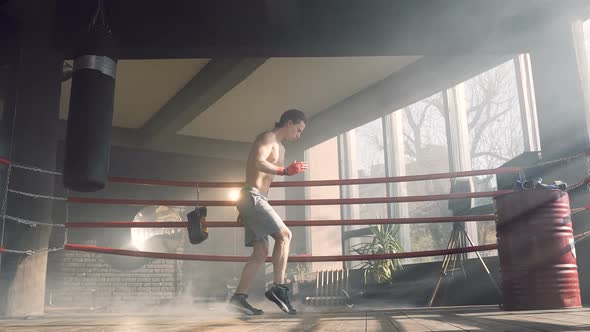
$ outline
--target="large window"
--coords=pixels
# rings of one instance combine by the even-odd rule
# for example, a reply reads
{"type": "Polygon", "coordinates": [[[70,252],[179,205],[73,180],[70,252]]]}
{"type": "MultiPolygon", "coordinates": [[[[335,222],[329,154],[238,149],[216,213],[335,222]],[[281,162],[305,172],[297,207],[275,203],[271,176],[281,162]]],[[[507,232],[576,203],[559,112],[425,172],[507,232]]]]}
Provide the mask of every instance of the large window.
{"type": "MultiPolygon", "coordinates": [[[[514,62],[512,60],[485,72],[463,83],[463,87],[468,124],[472,169],[488,169],[498,167],[522,153],[524,149],[523,133],[514,62]]],[[[491,223],[478,223],[478,235],[479,243],[495,243],[495,226],[491,223]]],[[[474,177],[474,191],[491,191],[497,189],[495,176],[486,176],[474,177]]],[[[493,204],[491,198],[475,199],[475,205],[493,204]]]]}
{"type": "MultiPolygon", "coordinates": [[[[383,129],[381,119],[378,119],[353,130],[349,135],[352,139],[350,148],[355,150],[354,157],[350,159],[351,177],[356,178],[372,178],[385,176],[384,152],[383,137],[383,129]]],[[[385,204],[363,204],[358,207],[358,212],[353,216],[356,218],[387,218],[387,208],[385,204]]],[[[364,198],[369,197],[382,197],[386,196],[386,189],[385,184],[367,184],[365,185],[351,186],[355,196],[364,198]]]]}
{"type": "Polygon", "coordinates": [[[418,174],[422,171],[427,171],[434,172],[434,170],[449,171],[448,161],[447,140],[445,125],[445,112],[442,95],[439,93],[409,106],[403,109],[403,132],[406,158],[409,168],[407,168],[408,174],[418,174]]]}
{"type": "MultiPolygon", "coordinates": [[[[447,137],[445,123],[445,110],[442,95],[439,93],[400,110],[403,114],[403,123],[402,127],[405,155],[405,174],[412,175],[445,172],[449,171],[447,137]]],[[[416,224],[410,226],[411,251],[429,250],[446,247],[451,233],[451,225],[447,223],[438,224],[416,224]]],[[[413,195],[445,194],[449,192],[450,186],[448,179],[435,180],[412,182],[407,183],[407,195],[413,195]]],[[[449,216],[448,203],[445,201],[425,202],[408,203],[408,215],[412,217],[433,216],[449,216]]],[[[440,257],[413,259],[414,262],[440,260],[440,257]]]]}
{"type": "MultiPolygon", "coordinates": [[[[309,170],[307,173],[307,180],[315,180],[338,179],[339,170],[338,151],[338,141],[336,137],[306,150],[305,158],[308,162],[309,166],[309,170]]],[[[341,226],[324,226],[322,227],[308,227],[312,255],[342,255],[341,226]]],[[[308,220],[339,220],[341,217],[340,206],[336,205],[320,206],[316,206],[312,205],[307,207],[308,220]]],[[[340,186],[313,186],[307,188],[306,197],[310,199],[334,199],[340,197],[340,186]]],[[[316,262],[312,264],[312,271],[322,270],[335,269],[342,269],[342,263],[336,262],[316,262]]]]}
{"type": "MultiPolygon", "coordinates": [[[[528,84],[518,85],[515,61],[511,60],[476,76],[458,85],[397,110],[384,118],[380,118],[342,134],[307,151],[310,164],[309,179],[348,178],[367,178],[438,173],[463,170],[497,168],[525,151],[524,129],[522,119],[531,116],[520,110],[519,89],[529,88],[528,84]]],[[[364,205],[309,207],[309,218],[314,219],[349,219],[366,218],[452,216],[448,201],[433,201],[392,204],[368,204],[364,205]]],[[[380,184],[308,189],[308,198],[362,197],[409,196],[444,194],[451,192],[451,181],[446,179],[390,184],[380,184]]],[[[418,251],[445,248],[448,244],[453,224],[447,223],[402,225],[400,231],[400,240],[406,251],[418,251]]],[[[348,226],[341,229],[326,229],[328,233],[322,235],[321,230],[312,227],[312,254],[317,251],[350,254],[356,244],[366,241],[372,235],[364,226],[348,226]],[[337,248],[336,239],[341,241],[337,248]]],[[[495,243],[495,228],[493,223],[477,223],[477,229],[468,223],[468,231],[476,244],[495,243]]],[[[493,191],[497,188],[494,176],[473,177],[474,191],[493,191]]],[[[422,262],[439,260],[443,257],[429,257],[409,260],[405,262],[422,262]]],[[[491,198],[475,199],[475,206],[492,204],[491,198]]],[[[585,22],[587,48],[590,47],[590,22],[585,22]]],[[[529,141],[527,150],[535,145],[529,141]]]]}
{"type": "MultiPolygon", "coordinates": [[[[513,61],[510,61],[483,73],[469,80],[464,83],[464,91],[470,138],[472,169],[485,169],[497,167],[520,154],[524,151],[523,137],[515,70],[513,61]]],[[[477,180],[479,188],[491,188],[488,178],[477,180]]]]}
{"type": "MultiPolygon", "coordinates": [[[[341,178],[368,178],[383,177],[385,173],[383,136],[383,128],[381,119],[377,119],[354,129],[341,136],[341,157],[344,167],[341,172],[341,178]]],[[[344,218],[349,219],[379,219],[388,217],[387,204],[360,204],[343,206],[344,218]]],[[[360,243],[365,243],[372,234],[366,226],[355,225],[344,227],[345,241],[344,246],[345,254],[350,254],[358,252],[360,243]]],[[[349,198],[355,198],[382,197],[386,196],[386,184],[366,184],[342,187],[343,196],[349,198]]]]}

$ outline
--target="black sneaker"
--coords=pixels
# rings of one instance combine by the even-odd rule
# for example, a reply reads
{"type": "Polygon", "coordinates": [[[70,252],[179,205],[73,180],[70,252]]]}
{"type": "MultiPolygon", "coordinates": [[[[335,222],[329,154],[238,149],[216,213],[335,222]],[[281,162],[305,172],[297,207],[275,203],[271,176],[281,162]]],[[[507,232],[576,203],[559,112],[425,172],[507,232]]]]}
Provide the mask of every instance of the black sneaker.
{"type": "Polygon", "coordinates": [[[271,289],[266,292],[265,293],[266,298],[278,305],[281,310],[289,314],[296,314],[296,310],[291,306],[288,296],[289,289],[285,286],[279,285],[274,285],[271,289]]]}
{"type": "Polygon", "coordinates": [[[250,305],[247,301],[247,295],[243,294],[234,294],[231,298],[229,302],[228,308],[232,311],[247,315],[261,315],[264,313],[263,310],[257,309],[250,305]]]}

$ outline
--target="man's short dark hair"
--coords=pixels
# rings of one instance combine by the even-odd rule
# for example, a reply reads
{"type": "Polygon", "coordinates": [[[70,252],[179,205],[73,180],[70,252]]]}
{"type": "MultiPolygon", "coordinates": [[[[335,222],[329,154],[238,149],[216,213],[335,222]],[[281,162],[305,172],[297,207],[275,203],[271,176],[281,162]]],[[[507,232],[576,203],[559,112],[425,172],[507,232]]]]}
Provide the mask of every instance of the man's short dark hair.
{"type": "Polygon", "coordinates": [[[288,121],[292,121],[293,124],[297,124],[301,122],[306,123],[306,118],[305,114],[301,111],[296,109],[292,109],[285,111],[281,116],[279,122],[275,122],[275,128],[280,128],[285,126],[288,122],[288,121]]]}

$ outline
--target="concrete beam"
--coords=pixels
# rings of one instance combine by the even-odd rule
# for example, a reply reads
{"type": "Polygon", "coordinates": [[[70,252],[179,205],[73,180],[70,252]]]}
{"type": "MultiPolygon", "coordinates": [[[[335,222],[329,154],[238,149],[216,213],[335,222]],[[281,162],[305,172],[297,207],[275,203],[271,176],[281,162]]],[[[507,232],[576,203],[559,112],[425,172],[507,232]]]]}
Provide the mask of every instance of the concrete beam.
{"type": "MultiPolygon", "coordinates": [[[[190,156],[224,159],[236,161],[245,161],[250,148],[249,143],[210,139],[179,135],[172,135],[162,139],[155,143],[148,146],[143,145],[139,131],[134,129],[118,128],[112,128],[111,145],[132,148],[154,151],[158,152],[175,153],[190,156]]],[[[58,136],[60,140],[65,140],[66,126],[66,120],[59,121],[58,136]]]]}
{"type": "Polygon", "coordinates": [[[442,57],[431,56],[425,57],[395,73],[383,80],[349,97],[316,115],[309,120],[302,138],[291,147],[291,149],[307,149],[333,137],[395,111],[461,82],[485,70],[510,59],[511,56],[490,55],[486,56],[479,56],[468,55],[464,56],[442,57]]]}
{"type": "Polygon", "coordinates": [[[146,148],[157,151],[163,151],[188,155],[199,156],[221,159],[225,159],[239,161],[246,161],[251,145],[250,143],[237,142],[194,137],[181,135],[174,135],[158,141],[146,148]]]}
{"type": "Polygon", "coordinates": [[[153,116],[144,125],[139,131],[140,138],[142,146],[148,148],[153,144],[161,146],[163,141],[168,141],[184,127],[247,77],[266,61],[266,58],[250,58],[246,59],[213,59],[153,116]]]}

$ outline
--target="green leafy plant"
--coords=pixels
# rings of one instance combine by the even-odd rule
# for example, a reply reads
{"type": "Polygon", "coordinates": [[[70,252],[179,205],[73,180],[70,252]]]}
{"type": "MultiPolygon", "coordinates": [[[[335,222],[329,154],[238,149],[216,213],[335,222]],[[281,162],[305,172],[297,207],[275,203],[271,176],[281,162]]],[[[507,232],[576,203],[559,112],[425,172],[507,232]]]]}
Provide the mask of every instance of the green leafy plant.
{"type": "MultiPolygon", "coordinates": [[[[301,262],[299,263],[290,263],[288,264],[286,274],[291,277],[295,278],[296,280],[300,281],[304,279],[303,276],[306,274],[311,272],[311,263],[301,262]]],[[[292,255],[301,256],[310,256],[312,255],[306,253],[304,254],[294,254],[292,255]]]]}
{"type": "MultiPolygon", "coordinates": [[[[359,255],[376,254],[383,254],[400,253],[404,251],[398,239],[399,225],[371,225],[369,227],[373,236],[372,241],[358,244],[352,247],[352,250],[359,255]]],[[[388,259],[386,260],[375,260],[363,261],[358,267],[364,270],[365,283],[369,274],[371,273],[377,283],[389,283],[393,281],[393,272],[404,269],[400,259],[388,259]]]]}

